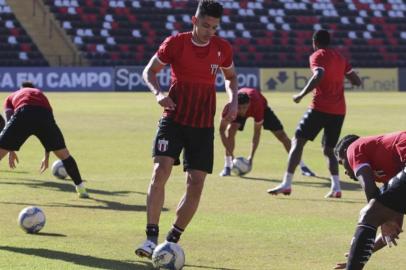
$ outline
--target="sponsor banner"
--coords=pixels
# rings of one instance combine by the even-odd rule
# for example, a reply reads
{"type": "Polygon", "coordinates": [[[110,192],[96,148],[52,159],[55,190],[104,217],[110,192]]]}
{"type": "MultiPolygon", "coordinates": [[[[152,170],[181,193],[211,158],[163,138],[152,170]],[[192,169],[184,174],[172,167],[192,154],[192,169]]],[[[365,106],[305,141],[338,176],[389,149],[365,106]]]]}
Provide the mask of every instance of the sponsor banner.
{"type": "MultiPolygon", "coordinates": [[[[142,78],[142,72],[144,67],[138,66],[134,66],[130,67],[117,67],[115,70],[115,91],[149,91],[145,83],[142,78]]],[[[259,70],[256,68],[237,68],[237,76],[239,87],[248,87],[259,88],[259,70]]],[[[169,89],[171,76],[169,68],[165,68],[157,74],[157,78],[158,82],[162,88],[167,91],[169,89]]],[[[218,72],[216,79],[216,90],[224,90],[224,78],[221,72],[218,72]]]]}
{"type": "Polygon", "coordinates": [[[13,91],[19,88],[23,81],[31,81],[39,88],[44,91],[113,91],[114,84],[113,83],[113,68],[89,67],[67,67],[55,68],[41,67],[31,68],[0,68],[0,91],[13,91]]]}
{"type": "MultiPolygon", "coordinates": [[[[261,89],[264,91],[300,91],[305,86],[312,74],[310,69],[302,68],[276,68],[272,69],[260,69],[261,85],[261,89]]],[[[362,85],[360,87],[352,86],[350,82],[346,80],[344,86],[346,90],[355,90],[378,91],[399,91],[398,72],[397,68],[361,68],[355,70],[362,81],[362,85]]]]}
{"type": "Polygon", "coordinates": [[[399,69],[399,90],[402,91],[406,91],[406,69],[399,69]]]}

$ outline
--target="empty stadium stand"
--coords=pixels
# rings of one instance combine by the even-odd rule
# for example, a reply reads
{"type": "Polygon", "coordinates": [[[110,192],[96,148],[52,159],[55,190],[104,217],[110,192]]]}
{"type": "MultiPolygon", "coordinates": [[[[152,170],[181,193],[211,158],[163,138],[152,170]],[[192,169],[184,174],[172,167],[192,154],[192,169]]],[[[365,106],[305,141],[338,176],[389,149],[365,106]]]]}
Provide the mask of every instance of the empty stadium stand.
{"type": "MultiPolygon", "coordinates": [[[[262,0],[252,1],[245,0],[241,1],[222,1],[225,11],[218,34],[231,42],[234,48],[236,65],[248,67],[308,67],[308,57],[311,52],[311,38],[314,31],[321,28],[329,29],[333,34],[334,45],[352,59],[353,64],[359,67],[406,67],[406,0],[262,0]]],[[[166,36],[191,29],[191,16],[195,11],[197,1],[191,1],[91,0],[44,0],[64,28],[92,65],[96,66],[125,65],[144,65],[166,36]]]]}
{"type": "Polygon", "coordinates": [[[19,22],[17,20],[10,7],[5,0],[0,0],[0,66],[48,66],[48,63],[19,22]]]}

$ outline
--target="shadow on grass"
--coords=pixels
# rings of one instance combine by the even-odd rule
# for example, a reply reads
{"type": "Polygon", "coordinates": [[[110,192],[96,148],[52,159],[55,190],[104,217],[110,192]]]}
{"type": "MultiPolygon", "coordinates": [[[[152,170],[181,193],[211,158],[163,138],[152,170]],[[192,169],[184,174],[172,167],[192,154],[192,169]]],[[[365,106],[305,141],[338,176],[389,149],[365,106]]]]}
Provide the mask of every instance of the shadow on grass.
{"type": "MultiPolygon", "coordinates": [[[[133,205],[125,204],[115,201],[111,201],[98,199],[94,198],[90,198],[85,201],[93,201],[102,204],[100,205],[87,205],[79,204],[57,203],[52,203],[42,204],[26,202],[22,203],[23,202],[10,202],[0,201],[0,204],[7,205],[20,205],[24,206],[31,205],[35,205],[39,207],[52,207],[56,208],[60,207],[65,208],[93,209],[105,210],[122,211],[127,211],[134,212],[132,211],[145,212],[147,207],[144,205],[133,205]]],[[[169,211],[169,209],[164,207],[162,210],[164,212],[169,211]]]]}
{"type": "Polygon", "coordinates": [[[27,174],[30,172],[26,171],[10,170],[0,170],[0,173],[4,173],[19,174],[27,174]]]}
{"type": "MultiPolygon", "coordinates": [[[[293,187],[296,185],[303,186],[324,187],[328,189],[331,186],[330,179],[331,178],[319,176],[314,176],[316,177],[304,177],[300,179],[302,179],[306,178],[307,179],[315,178],[317,179],[326,180],[326,182],[304,181],[306,180],[293,180],[293,184],[292,182],[293,187]]],[[[362,189],[359,183],[355,181],[350,182],[344,181],[340,181],[342,191],[343,190],[362,190],[362,189]]],[[[238,178],[249,180],[260,181],[271,182],[276,184],[274,185],[277,185],[281,183],[281,179],[276,179],[262,178],[256,177],[242,176],[238,178]]]]}
{"type": "Polygon", "coordinates": [[[55,237],[68,237],[64,234],[54,233],[50,233],[38,232],[40,233],[32,234],[32,235],[37,236],[41,236],[48,237],[46,236],[55,237]]]}
{"type": "Polygon", "coordinates": [[[88,267],[111,270],[147,270],[153,269],[151,262],[131,261],[125,261],[108,259],[86,255],[82,255],[66,252],[47,249],[39,248],[29,248],[6,246],[0,246],[0,250],[29,255],[30,256],[35,256],[48,259],[62,261],[88,267]]]}
{"type": "Polygon", "coordinates": [[[237,268],[227,268],[215,267],[207,266],[195,265],[185,264],[185,267],[191,267],[195,268],[208,269],[223,270],[240,270],[237,268]]]}
{"type": "MultiPolygon", "coordinates": [[[[55,190],[66,192],[74,192],[74,188],[73,183],[69,180],[61,180],[49,181],[37,180],[22,178],[11,178],[19,181],[12,182],[8,181],[9,182],[0,181],[0,185],[24,185],[31,188],[37,188],[55,190]]],[[[105,195],[116,196],[123,196],[129,194],[133,194],[146,195],[146,192],[130,191],[127,190],[123,191],[110,191],[87,188],[87,191],[91,194],[105,195]]]]}

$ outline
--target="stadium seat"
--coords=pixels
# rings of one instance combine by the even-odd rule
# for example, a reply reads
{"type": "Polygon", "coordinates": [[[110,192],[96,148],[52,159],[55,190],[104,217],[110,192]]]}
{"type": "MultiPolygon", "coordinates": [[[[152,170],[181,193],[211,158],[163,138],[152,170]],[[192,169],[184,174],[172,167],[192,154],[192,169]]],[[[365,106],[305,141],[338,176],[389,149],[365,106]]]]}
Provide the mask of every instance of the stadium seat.
{"type": "MultiPolygon", "coordinates": [[[[337,1],[333,0],[298,1],[293,0],[249,0],[244,1],[222,1],[224,12],[218,35],[230,41],[234,47],[236,65],[241,66],[274,67],[308,67],[308,58],[312,51],[311,40],[313,32],[324,27],[332,32],[334,44],[359,67],[391,66],[396,67],[405,66],[406,24],[404,23],[406,14],[406,0],[378,0],[374,1],[358,0],[337,1]]],[[[192,30],[191,16],[195,11],[195,2],[171,0],[161,1],[133,0],[44,0],[74,42],[93,65],[145,65],[165,37],[179,32],[192,30]],[[102,59],[94,56],[95,53],[103,55],[102,59]]],[[[14,36],[22,34],[20,30],[14,30],[14,36]]],[[[29,48],[23,45],[25,51],[29,48]]]]}

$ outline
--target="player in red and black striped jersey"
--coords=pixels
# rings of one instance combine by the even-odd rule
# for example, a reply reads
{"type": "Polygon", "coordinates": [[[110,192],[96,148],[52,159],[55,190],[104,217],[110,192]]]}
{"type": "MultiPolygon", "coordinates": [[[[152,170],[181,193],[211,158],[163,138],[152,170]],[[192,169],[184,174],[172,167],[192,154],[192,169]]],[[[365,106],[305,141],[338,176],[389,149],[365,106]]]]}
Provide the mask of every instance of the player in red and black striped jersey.
{"type": "MultiPolygon", "coordinates": [[[[260,141],[261,129],[263,128],[272,132],[272,133],[282,144],[288,153],[291,146],[291,141],[284,130],[283,125],[271,108],[269,107],[266,99],[259,90],[252,88],[242,88],[238,90],[238,110],[237,117],[233,122],[228,121],[222,117],[219,128],[221,140],[226,151],[225,164],[220,176],[227,176],[231,175],[232,160],[234,156],[235,138],[237,130],[243,131],[247,117],[252,117],[254,120],[254,129],[250,154],[248,160],[251,166],[252,166],[255,153],[260,141]]],[[[300,165],[303,175],[310,176],[315,176],[315,174],[301,161],[300,165]]],[[[226,112],[229,108],[226,106],[223,111],[226,112]]]]}
{"type": "Polygon", "coordinates": [[[177,242],[181,234],[189,223],[197,210],[205,179],[207,174],[212,172],[213,163],[214,119],[216,104],[215,80],[217,72],[221,70],[225,78],[226,91],[229,97],[229,109],[225,117],[231,121],[236,117],[237,109],[237,78],[233,63],[233,54],[231,46],[227,41],[215,35],[223,10],[222,5],[216,1],[200,0],[196,13],[192,18],[193,28],[192,32],[185,32],[166,38],[148,64],[144,70],[143,75],[145,81],[151,91],[155,96],[158,104],[165,109],[159,124],[153,147],[154,164],[152,178],[148,191],[147,200],[147,224],[146,228],[147,240],[135,251],[138,256],[145,257],[151,257],[152,252],[157,244],[159,229],[158,224],[164,201],[165,185],[171,173],[172,167],[180,163],[179,156],[183,149],[183,161],[187,185],[186,191],[178,206],[174,223],[166,238],[169,242],[177,242]],[[166,65],[171,65],[171,84],[167,97],[162,91],[157,81],[157,73],[166,65]]]}
{"type": "Polygon", "coordinates": [[[395,244],[399,234],[402,230],[403,218],[406,211],[406,131],[401,131],[392,133],[375,136],[361,137],[354,135],[348,135],[344,137],[340,141],[335,149],[335,154],[349,177],[359,181],[364,190],[368,202],[368,205],[361,210],[360,219],[354,236],[349,254],[347,263],[338,263],[335,269],[343,269],[358,270],[362,269],[373,252],[378,250],[388,244],[395,244]],[[381,226],[382,235],[375,239],[378,226],[381,226]],[[381,191],[376,183],[382,183],[381,191]]]}
{"type": "Polygon", "coordinates": [[[322,142],[323,152],[328,164],[328,168],[331,175],[331,188],[325,197],[328,198],[341,198],[341,192],[339,176],[338,163],[334,154],[334,148],[339,138],[345,115],[346,108],[344,94],[344,78],[349,79],[351,83],[357,86],[361,84],[361,81],[347,60],[336,50],[329,47],[330,41],[330,35],[328,31],[324,30],[317,30],[313,36],[313,48],[315,51],[310,57],[310,65],[313,75],[299,94],[293,95],[293,101],[298,104],[308,93],[313,92],[313,99],[310,107],[301,120],[296,130],[288,160],[287,169],[283,177],[282,183],[276,187],[268,190],[269,194],[276,195],[280,193],[287,194],[291,194],[291,186],[295,170],[301,159],[304,147],[308,140],[313,141],[321,130],[324,129],[322,142]]]}
{"type": "Polygon", "coordinates": [[[29,136],[34,135],[38,138],[45,149],[45,156],[42,161],[40,171],[43,172],[48,168],[49,160],[49,154],[51,151],[62,161],[67,173],[74,182],[76,190],[80,198],[89,198],[88,194],[85,188],[75,160],[70,154],[65,144],[64,138],[54,119],[52,108],[46,96],[30,82],[23,82],[22,88],[8,96],[5,100],[4,107],[7,121],[6,125],[0,134],[0,160],[9,153],[9,164],[10,168],[15,168],[18,162],[18,158],[15,151],[18,151],[29,136]]]}

